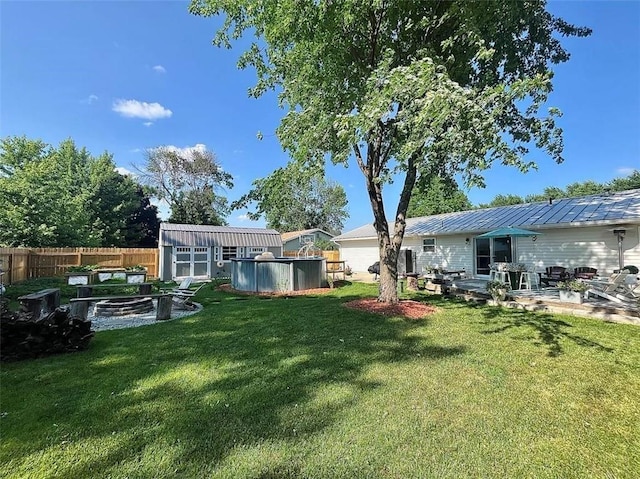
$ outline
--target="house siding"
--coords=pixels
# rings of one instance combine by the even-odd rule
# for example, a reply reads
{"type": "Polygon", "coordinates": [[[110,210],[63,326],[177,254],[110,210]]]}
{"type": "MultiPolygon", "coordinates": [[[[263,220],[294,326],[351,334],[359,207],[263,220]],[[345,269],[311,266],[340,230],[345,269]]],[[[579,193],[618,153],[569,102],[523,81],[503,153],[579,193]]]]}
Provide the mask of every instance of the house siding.
{"type": "MultiPolygon", "coordinates": [[[[545,230],[543,235],[538,236],[535,242],[529,237],[517,238],[517,262],[529,265],[535,265],[537,269],[542,270],[546,267],[555,265],[562,266],[572,269],[577,267],[586,266],[596,268],[601,273],[610,273],[619,268],[617,239],[611,228],[593,227],[585,228],[567,228],[555,230],[545,230]]],[[[638,227],[627,227],[625,237],[623,241],[624,265],[640,265],[639,231],[638,227]]]]}
{"type": "MultiPolygon", "coordinates": [[[[545,267],[557,265],[571,269],[583,266],[593,267],[603,274],[608,274],[619,268],[617,237],[612,233],[613,227],[581,227],[554,229],[546,229],[533,241],[532,237],[515,237],[515,251],[514,262],[523,263],[528,266],[535,266],[538,271],[543,271],[545,267]]],[[[475,274],[474,235],[448,235],[436,236],[429,235],[405,237],[401,248],[414,251],[414,270],[421,274],[428,265],[451,270],[465,269],[469,275],[475,274]],[[435,253],[423,252],[422,243],[423,238],[436,238],[435,253]],[[466,237],[471,240],[466,244],[466,237]]],[[[366,272],[370,265],[379,260],[377,239],[350,240],[341,242],[341,258],[356,272],[366,272]]],[[[620,226],[626,229],[623,245],[625,265],[634,265],[640,267],[640,227],[620,226]]],[[[399,261],[399,272],[404,272],[404,265],[399,261]]]]}

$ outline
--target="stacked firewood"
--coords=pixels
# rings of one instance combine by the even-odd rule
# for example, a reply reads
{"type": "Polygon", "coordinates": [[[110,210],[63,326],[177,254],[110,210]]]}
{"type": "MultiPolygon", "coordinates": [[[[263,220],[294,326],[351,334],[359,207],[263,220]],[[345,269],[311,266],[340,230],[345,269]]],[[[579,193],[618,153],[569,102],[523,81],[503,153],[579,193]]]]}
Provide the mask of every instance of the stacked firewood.
{"type": "Polygon", "coordinates": [[[33,318],[31,313],[19,312],[10,312],[5,301],[0,306],[0,361],[13,361],[28,358],[40,357],[54,354],[77,351],[86,349],[95,333],[91,329],[91,321],[85,320],[77,316],[71,315],[68,308],[57,308],[53,311],[37,319],[33,318]]]}

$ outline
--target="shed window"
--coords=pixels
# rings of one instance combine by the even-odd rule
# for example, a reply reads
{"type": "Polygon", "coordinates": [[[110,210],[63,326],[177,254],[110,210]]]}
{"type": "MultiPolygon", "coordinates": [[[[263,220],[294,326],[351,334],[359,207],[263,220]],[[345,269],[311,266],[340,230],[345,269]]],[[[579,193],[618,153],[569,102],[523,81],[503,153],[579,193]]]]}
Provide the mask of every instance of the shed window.
{"type": "Polygon", "coordinates": [[[234,246],[230,247],[229,246],[226,246],[222,247],[222,257],[223,261],[228,261],[233,258],[236,258],[238,255],[238,248],[234,246]]]}
{"type": "Polygon", "coordinates": [[[251,247],[247,249],[249,250],[249,254],[259,254],[267,250],[266,249],[265,247],[251,247]]]}
{"type": "Polygon", "coordinates": [[[436,239],[434,238],[424,238],[423,241],[423,252],[432,253],[434,253],[436,248],[436,239]]]}

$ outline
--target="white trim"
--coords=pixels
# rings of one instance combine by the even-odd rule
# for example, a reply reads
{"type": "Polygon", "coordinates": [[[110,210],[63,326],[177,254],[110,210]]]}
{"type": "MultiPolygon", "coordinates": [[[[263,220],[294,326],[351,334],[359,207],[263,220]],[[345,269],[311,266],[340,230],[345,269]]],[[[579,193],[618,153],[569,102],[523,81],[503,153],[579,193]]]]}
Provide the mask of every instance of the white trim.
{"type": "Polygon", "coordinates": [[[211,248],[198,246],[174,246],[172,249],[172,278],[176,279],[188,277],[192,277],[195,279],[209,279],[211,268],[211,248]],[[183,264],[189,264],[189,274],[185,276],[177,276],[177,271],[178,263],[183,264]],[[195,272],[196,264],[202,265],[206,263],[205,275],[196,275],[195,272]],[[189,254],[189,260],[178,260],[177,255],[179,254],[189,254]],[[206,252],[206,261],[196,261],[196,255],[201,255],[206,252]]]}

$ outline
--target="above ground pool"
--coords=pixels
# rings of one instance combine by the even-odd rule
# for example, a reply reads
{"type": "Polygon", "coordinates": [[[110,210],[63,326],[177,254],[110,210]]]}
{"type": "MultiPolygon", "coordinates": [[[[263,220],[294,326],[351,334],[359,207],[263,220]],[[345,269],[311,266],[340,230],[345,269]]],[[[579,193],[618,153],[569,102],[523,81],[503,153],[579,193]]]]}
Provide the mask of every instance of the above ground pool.
{"type": "Polygon", "coordinates": [[[325,281],[326,259],[321,257],[307,258],[280,257],[276,258],[250,259],[232,259],[231,276],[232,285],[234,289],[243,291],[268,292],[295,291],[322,287],[325,281]]]}

